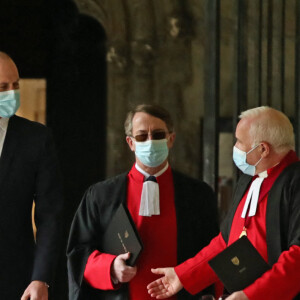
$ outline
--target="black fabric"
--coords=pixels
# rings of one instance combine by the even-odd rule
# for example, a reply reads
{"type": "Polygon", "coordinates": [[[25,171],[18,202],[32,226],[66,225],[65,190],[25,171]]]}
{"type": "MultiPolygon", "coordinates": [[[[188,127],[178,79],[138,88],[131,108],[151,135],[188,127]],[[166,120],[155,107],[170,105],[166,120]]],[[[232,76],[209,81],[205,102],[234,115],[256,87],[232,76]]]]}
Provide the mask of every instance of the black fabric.
{"type": "Polygon", "coordinates": [[[150,181],[157,182],[156,177],[151,175],[152,176],[150,176],[144,181],[147,182],[145,181],[150,181]]]}
{"type": "MultiPolygon", "coordinates": [[[[104,231],[110,219],[121,202],[126,203],[127,179],[127,174],[123,174],[91,186],[86,192],[76,213],[71,228],[67,250],[68,262],[69,290],[69,300],[86,299],[124,300],[128,299],[127,284],[122,285],[121,289],[114,291],[103,291],[94,289],[90,287],[83,282],[83,275],[87,259],[92,252],[96,249],[101,250],[101,235],[104,231]]],[[[182,262],[196,254],[202,248],[208,244],[212,238],[218,234],[217,213],[217,204],[216,199],[210,187],[206,184],[197,180],[192,179],[180,173],[173,171],[178,239],[178,263],[182,262]]],[[[178,295],[178,299],[182,300],[195,299],[199,299],[199,295],[193,296],[183,290],[178,295]]]]}
{"type": "Polygon", "coordinates": [[[40,280],[52,284],[52,279],[59,243],[60,215],[62,208],[62,196],[57,161],[53,142],[49,129],[42,125],[13,115],[9,122],[0,162],[0,210],[1,214],[0,225],[0,268],[1,272],[0,289],[0,299],[20,299],[27,285],[33,280],[40,280]],[[31,214],[33,199],[36,203],[37,244],[34,240],[31,219],[31,214]]]}
{"type": "MultiPolygon", "coordinates": [[[[283,251],[288,250],[290,246],[295,245],[300,246],[300,166],[300,162],[296,162],[284,169],[274,183],[269,193],[267,206],[266,219],[266,234],[269,265],[272,265],[277,262],[280,255],[283,251]]],[[[238,183],[234,196],[233,206],[221,227],[222,235],[226,243],[228,242],[232,221],[238,205],[251,181],[252,176],[242,175],[238,183]]],[[[300,294],[298,294],[295,300],[300,300],[300,294]]]]}
{"type": "Polygon", "coordinates": [[[229,236],[233,219],[238,206],[243,196],[251,182],[252,178],[252,176],[247,175],[243,174],[240,178],[235,188],[235,193],[234,191],[232,206],[230,210],[228,212],[226,217],[222,223],[221,226],[221,230],[222,236],[227,245],[229,237],[229,236]]]}

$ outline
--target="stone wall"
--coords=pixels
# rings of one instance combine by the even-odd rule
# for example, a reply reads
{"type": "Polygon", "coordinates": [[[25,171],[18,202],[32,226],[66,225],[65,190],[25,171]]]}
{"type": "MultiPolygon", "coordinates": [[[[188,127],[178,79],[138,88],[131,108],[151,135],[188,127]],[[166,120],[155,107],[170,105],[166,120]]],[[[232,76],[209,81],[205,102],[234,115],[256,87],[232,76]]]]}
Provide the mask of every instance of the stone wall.
{"type": "MultiPolygon", "coordinates": [[[[171,154],[172,166],[194,177],[200,177],[202,168],[201,121],[204,116],[204,69],[205,59],[204,55],[206,36],[209,32],[204,32],[205,10],[205,0],[75,0],[80,13],[90,15],[99,21],[105,29],[107,37],[108,86],[107,113],[107,157],[106,174],[110,176],[128,170],[133,160],[128,159],[130,153],[125,142],[123,123],[127,110],[140,103],[158,103],[170,110],[176,125],[177,141],[171,154]]],[[[293,118],[294,108],[294,78],[295,18],[294,13],[295,1],[273,1],[273,12],[271,17],[267,1],[246,1],[247,34],[245,43],[247,51],[246,79],[247,83],[246,99],[242,99],[245,103],[245,108],[260,105],[269,105],[276,106],[282,100],[284,110],[293,118]],[[278,49],[280,38],[284,39],[283,49],[278,49]],[[284,74],[282,75],[278,66],[284,63],[284,74]],[[274,83],[270,87],[270,75],[274,83]],[[281,13],[285,2],[284,15],[281,13]],[[284,29],[281,24],[284,16],[284,29]],[[282,85],[280,76],[284,76],[282,85]],[[270,61],[273,67],[270,72],[270,61]]],[[[220,118],[231,118],[233,114],[232,106],[237,97],[237,60],[238,0],[221,0],[220,5],[220,97],[219,102],[220,118]]],[[[224,161],[220,162],[221,168],[232,168],[231,158],[220,156],[224,161]]],[[[233,143],[231,138],[227,143],[233,143]]]]}

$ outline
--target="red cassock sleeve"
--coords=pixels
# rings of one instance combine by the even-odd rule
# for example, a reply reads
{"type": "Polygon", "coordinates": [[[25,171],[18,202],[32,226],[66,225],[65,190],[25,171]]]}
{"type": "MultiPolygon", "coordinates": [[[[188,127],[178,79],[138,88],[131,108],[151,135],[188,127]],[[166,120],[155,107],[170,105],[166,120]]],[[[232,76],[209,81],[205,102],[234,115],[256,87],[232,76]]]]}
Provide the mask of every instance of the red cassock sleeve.
{"type": "Polygon", "coordinates": [[[99,252],[98,250],[94,250],[89,257],[85,268],[84,275],[84,280],[91,286],[98,289],[105,290],[113,290],[118,288],[118,285],[114,285],[112,281],[110,272],[112,263],[116,256],[114,255],[99,252]]]}
{"type": "Polygon", "coordinates": [[[244,289],[244,292],[250,300],[281,299],[293,299],[300,291],[300,247],[295,245],[290,247],[288,251],[284,251],[280,256],[277,262],[273,265],[271,270],[268,271],[251,285],[244,289]]]}
{"type": "Polygon", "coordinates": [[[191,294],[195,294],[214,283],[219,282],[218,278],[207,262],[214,257],[226,248],[226,244],[221,234],[221,233],[213,239],[208,246],[204,248],[197,254],[192,258],[187,260],[181,264],[175,267],[175,271],[180,281],[185,289],[191,294]]]}

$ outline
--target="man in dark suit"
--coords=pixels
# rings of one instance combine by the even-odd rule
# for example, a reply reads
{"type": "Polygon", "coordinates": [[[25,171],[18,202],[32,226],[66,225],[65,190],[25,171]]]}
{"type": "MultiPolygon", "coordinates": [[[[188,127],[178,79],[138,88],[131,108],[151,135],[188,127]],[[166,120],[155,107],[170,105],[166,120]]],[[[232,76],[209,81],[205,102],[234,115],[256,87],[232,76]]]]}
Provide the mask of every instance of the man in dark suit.
{"type": "Polygon", "coordinates": [[[48,287],[52,285],[52,279],[57,257],[59,244],[59,235],[62,206],[62,192],[57,160],[53,142],[49,129],[42,125],[14,115],[20,105],[19,86],[19,75],[16,65],[7,54],[0,52],[0,193],[0,273],[0,299],[48,300],[48,287]],[[35,203],[35,222],[37,230],[36,239],[34,237],[31,217],[33,202],[35,203]]]}
{"type": "MultiPolygon", "coordinates": [[[[166,265],[179,263],[206,245],[211,238],[217,234],[218,228],[216,199],[212,190],[207,184],[179,173],[171,169],[168,162],[169,149],[173,146],[175,135],[172,121],[168,112],[159,106],[151,105],[140,105],[128,114],[125,124],[126,140],[130,148],[135,154],[136,161],[129,173],[125,173],[92,186],[87,191],[79,207],[72,224],[67,252],[68,258],[69,286],[69,300],[86,299],[116,299],[145,300],[150,298],[145,287],[151,278],[157,278],[151,272],[151,268],[162,264],[166,265]],[[126,266],[126,261],[129,257],[129,253],[121,254],[117,256],[102,251],[101,237],[120,203],[126,204],[140,235],[144,247],[135,267],[126,266]]],[[[199,299],[199,295],[191,296],[184,292],[174,299],[199,299]]]]}

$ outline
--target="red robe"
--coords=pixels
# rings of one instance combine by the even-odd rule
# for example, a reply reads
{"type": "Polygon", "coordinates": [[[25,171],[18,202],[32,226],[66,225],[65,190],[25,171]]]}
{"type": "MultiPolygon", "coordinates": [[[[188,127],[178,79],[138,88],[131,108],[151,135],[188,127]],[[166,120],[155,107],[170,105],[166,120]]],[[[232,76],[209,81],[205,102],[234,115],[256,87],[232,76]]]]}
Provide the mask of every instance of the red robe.
{"type": "MultiPolygon", "coordinates": [[[[282,253],[277,262],[273,266],[271,270],[267,272],[244,290],[244,292],[250,300],[263,300],[270,299],[274,300],[291,299],[299,292],[300,278],[300,247],[295,245],[288,250],[282,253]]],[[[208,261],[227,247],[227,246],[220,233],[211,243],[194,257],[176,267],[175,270],[181,282],[186,290],[193,294],[198,292],[218,280],[217,276],[207,263],[208,261]]],[[[268,261],[266,238],[266,209],[268,198],[268,193],[274,182],[285,167],[298,160],[294,152],[290,152],[278,165],[268,170],[268,176],[264,181],[261,187],[258,205],[256,215],[247,220],[247,236],[251,242],[266,261],[268,261]]],[[[236,211],[231,228],[228,244],[229,245],[238,239],[246,220],[240,217],[247,197],[248,192],[247,190],[236,211]]],[[[254,175],[253,180],[258,177],[254,175]]],[[[220,293],[215,296],[219,297],[220,293]]]]}
{"type": "MultiPolygon", "coordinates": [[[[151,268],[172,266],[175,266],[177,262],[177,232],[173,182],[172,172],[170,167],[161,175],[156,178],[159,185],[160,201],[160,215],[151,217],[139,216],[139,211],[142,188],[144,180],[144,176],[133,166],[128,175],[127,204],[129,210],[136,225],[143,242],[144,248],[137,262],[137,274],[129,283],[129,297],[131,300],[152,299],[148,293],[146,286],[151,282],[160,277],[151,273],[151,268]]],[[[84,279],[94,288],[106,290],[119,288],[112,283],[110,275],[110,269],[115,256],[113,255],[102,253],[96,250],[89,257],[84,274],[84,279]]],[[[175,296],[169,299],[176,299],[175,296]]]]}

